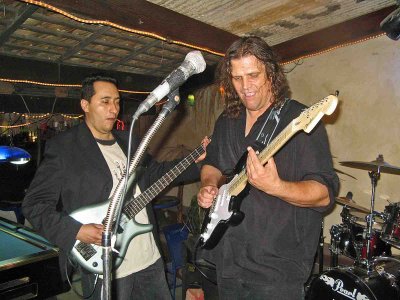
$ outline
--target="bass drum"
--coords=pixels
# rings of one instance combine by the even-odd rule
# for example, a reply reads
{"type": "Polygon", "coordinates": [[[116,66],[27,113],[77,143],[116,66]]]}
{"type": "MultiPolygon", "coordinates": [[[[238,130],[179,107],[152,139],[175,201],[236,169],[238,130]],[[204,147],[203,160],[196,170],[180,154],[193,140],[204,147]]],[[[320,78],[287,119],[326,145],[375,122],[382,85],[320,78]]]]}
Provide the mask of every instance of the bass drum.
{"type": "Polygon", "coordinates": [[[366,275],[356,275],[353,269],[333,269],[318,275],[315,279],[313,279],[306,294],[306,300],[387,300],[396,300],[400,299],[400,292],[396,284],[392,285],[390,281],[384,277],[377,274],[374,276],[367,277],[366,275]]]}

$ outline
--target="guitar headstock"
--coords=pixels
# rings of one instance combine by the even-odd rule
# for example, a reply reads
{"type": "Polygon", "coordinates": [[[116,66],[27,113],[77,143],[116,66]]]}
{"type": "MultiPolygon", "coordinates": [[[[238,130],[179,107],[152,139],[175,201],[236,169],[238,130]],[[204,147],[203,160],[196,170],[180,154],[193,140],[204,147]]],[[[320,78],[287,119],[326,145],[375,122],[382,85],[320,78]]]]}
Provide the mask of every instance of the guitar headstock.
{"type": "Polygon", "coordinates": [[[303,130],[308,133],[312,130],[321,119],[325,115],[331,115],[337,107],[338,102],[338,98],[333,95],[329,95],[323,99],[302,112],[299,117],[295,118],[293,122],[293,126],[303,130]]]}

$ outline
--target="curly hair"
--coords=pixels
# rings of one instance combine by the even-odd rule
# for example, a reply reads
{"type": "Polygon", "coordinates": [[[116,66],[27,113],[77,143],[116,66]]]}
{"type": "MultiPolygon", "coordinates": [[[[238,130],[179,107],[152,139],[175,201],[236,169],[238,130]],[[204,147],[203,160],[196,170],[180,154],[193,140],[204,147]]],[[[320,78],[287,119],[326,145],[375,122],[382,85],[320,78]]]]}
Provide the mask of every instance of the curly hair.
{"type": "Polygon", "coordinates": [[[217,69],[217,76],[219,83],[223,90],[223,96],[225,103],[225,114],[233,118],[237,117],[241,109],[244,107],[232,83],[232,78],[231,73],[232,69],[231,62],[234,59],[239,59],[246,56],[255,56],[258,60],[264,64],[267,78],[271,83],[271,91],[273,95],[273,103],[275,107],[280,106],[286,98],[290,96],[290,91],[287,80],[282,68],[279,63],[280,59],[276,53],[272,49],[265,41],[258,37],[252,36],[251,36],[238,39],[231,45],[225,54],[217,69]]]}

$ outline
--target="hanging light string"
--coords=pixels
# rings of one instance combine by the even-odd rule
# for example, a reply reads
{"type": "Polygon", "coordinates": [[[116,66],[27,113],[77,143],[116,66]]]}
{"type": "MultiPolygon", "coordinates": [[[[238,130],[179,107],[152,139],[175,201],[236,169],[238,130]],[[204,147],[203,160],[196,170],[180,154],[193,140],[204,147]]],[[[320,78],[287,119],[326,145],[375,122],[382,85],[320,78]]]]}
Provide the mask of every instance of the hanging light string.
{"type": "MultiPolygon", "coordinates": [[[[44,86],[51,87],[64,87],[77,88],[81,88],[81,84],[71,84],[51,83],[37,81],[25,80],[14,79],[4,78],[0,78],[0,81],[4,82],[13,83],[17,83],[28,84],[44,86]]],[[[123,93],[134,94],[149,94],[150,92],[143,91],[139,91],[125,90],[119,89],[119,91],[123,93]]]]}
{"type": "Polygon", "coordinates": [[[303,59],[303,60],[309,58],[319,55],[324,54],[328,52],[336,50],[344,47],[351,46],[377,38],[382,36],[386,34],[384,33],[380,33],[375,35],[363,38],[362,39],[346,43],[334,46],[320,51],[302,56],[288,61],[283,62],[280,64],[284,65],[293,63],[303,59]]]}
{"type": "Polygon", "coordinates": [[[82,85],[74,84],[63,84],[59,83],[55,84],[56,83],[50,83],[35,81],[26,80],[12,79],[4,78],[0,78],[0,81],[11,83],[16,83],[29,84],[45,86],[54,87],[67,87],[80,88],[81,86],[82,85]]]}
{"type": "Polygon", "coordinates": [[[9,129],[22,127],[30,125],[36,122],[29,122],[27,123],[15,125],[0,125],[0,128],[9,129]]]}
{"type": "Polygon", "coordinates": [[[128,32],[157,39],[166,42],[174,44],[188,47],[194,49],[199,50],[220,56],[224,56],[224,54],[210,49],[181,41],[176,40],[172,40],[155,33],[144,31],[138,30],[120,25],[113,22],[102,20],[93,20],[81,18],[74,15],[56,7],[40,1],[30,0],[21,0],[27,3],[36,5],[58,13],[66,17],[82,23],[91,24],[95,24],[104,25],[112,27],[128,32]]]}
{"type": "MultiPolygon", "coordinates": [[[[76,115],[56,114],[52,114],[48,113],[39,115],[32,115],[24,113],[22,114],[15,112],[11,113],[17,115],[18,115],[18,120],[21,116],[27,119],[30,119],[30,121],[24,123],[13,125],[0,125],[0,128],[6,129],[10,129],[23,127],[38,123],[42,121],[47,119],[48,122],[51,118],[52,118],[58,115],[60,115],[65,119],[75,120],[79,119],[83,117],[83,115],[76,115]]],[[[3,112],[2,114],[7,114],[3,112]]]]}

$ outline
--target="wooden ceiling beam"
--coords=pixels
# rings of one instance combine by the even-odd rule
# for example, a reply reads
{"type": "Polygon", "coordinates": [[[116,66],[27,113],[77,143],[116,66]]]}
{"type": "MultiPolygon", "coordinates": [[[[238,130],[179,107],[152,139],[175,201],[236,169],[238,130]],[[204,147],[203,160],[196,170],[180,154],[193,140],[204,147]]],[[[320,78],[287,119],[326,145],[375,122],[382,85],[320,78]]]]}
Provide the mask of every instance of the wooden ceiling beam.
{"type": "Polygon", "coordinates": [[[273,47],[279,54],[284,62],[292,61],[305,56],[315,54],[335,47],[339,45],[343,45],[378,35],[382,32],[380,28],[380,22],[387,16],[396,9],[396,6],[392,6],[367,14],[321,30],[308,34],[299,37],[274,46],[273,47]]]}
{"type": "Polygon", "coordinates": [[[99,29],[73,47],[68,50],[62,55],[60,57],[57,62],[61,63],[71,57],[94,41],[103,34],[110,29],[109,27],[105,26],[101,26],[99,29]]]}
{"type": "Polygon", "coordinates": [[[114,62],[111,64],[109,66],[110,69],[114,69],[118,67],[118,66],[127,62],[131,60],[140,54],[157,45],[161,42],[157,40],[154,41],[136,50],[131,51],[131,53],[118,61],[114,62]]]}
{"type": "Polygon", "coordinates": [[[97,20],[106,20],[126,27],[159,35],[164,37],[169,41],[178,41],[208,49],[214,51],[224,53],[227,48],[238,36],[204,23],[165,8],[143,0],[115,0],[111,1],[93,0],[78,1],[74,0],[42,0],[42,2],[66,11],[77,16],[84,16],[87,18],[97,20]]]}
{"type": "Polygon", "coordinates": [[[14,32],[18,29],[20,25],[24,23],[38,8],[37,6],[30,5],[22,11],[22,13],[17,16],[14,20],[0,35],[0,46],[4,44],[14,32]]]}

